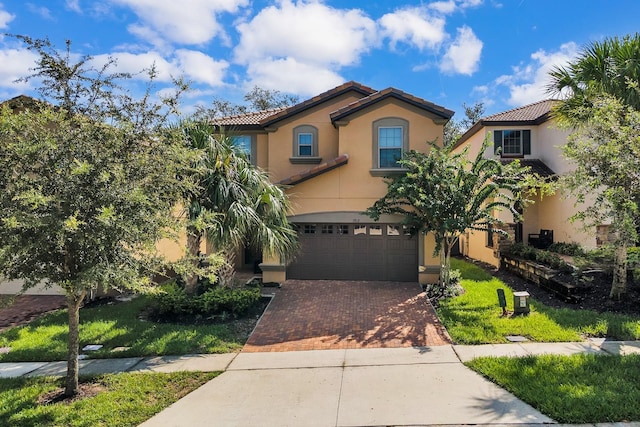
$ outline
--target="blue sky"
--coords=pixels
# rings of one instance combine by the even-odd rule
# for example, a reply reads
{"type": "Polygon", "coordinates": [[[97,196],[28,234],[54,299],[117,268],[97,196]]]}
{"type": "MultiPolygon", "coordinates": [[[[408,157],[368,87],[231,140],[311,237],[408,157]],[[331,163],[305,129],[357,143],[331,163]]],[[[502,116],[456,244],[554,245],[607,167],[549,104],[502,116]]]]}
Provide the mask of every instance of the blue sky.
{"type": "MultiPolygon", "coordinates": [[[[183,76],[192,82],[193,90],[185,100],[184,111],[189,113],[196,104],[208,104],[214,97],[240,103],[243,94],[255,86],[297,95],[302,100],[352,79],[379,90],[392,86],[456,111],[458,120],[463,114],[462,103],[484,102],[486,115],[547,98],[544,90],[547,70],[570,60],[589,42],[639,31],[640,1],[634,0],[373,0],[277,1],[217,0],[0,0],[0,33],[22,34],[37,38],[49,37],[56,46],[63,48],[66,39],[71,39],[73,53],[93,55],[99,63],[109,56],[117,59],[120,70],[135,72],[156,63],[161,85],[168,85],[172,76],[183,76]]],[[[27,74],[35,59],[16,39],[0,35],[0,100],[23,94],[35,95],[32,85],[14,83],[15,79],[27,74]]]]}

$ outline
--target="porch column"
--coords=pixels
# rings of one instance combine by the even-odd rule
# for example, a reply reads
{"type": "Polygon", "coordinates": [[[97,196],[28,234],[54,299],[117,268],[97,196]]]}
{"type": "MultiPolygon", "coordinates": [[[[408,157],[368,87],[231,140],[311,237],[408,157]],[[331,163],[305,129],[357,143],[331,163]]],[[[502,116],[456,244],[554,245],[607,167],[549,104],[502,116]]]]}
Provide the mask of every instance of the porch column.
{"type": "Polygon", "coordinates": [[[282,263],[279,257],[275,255],[267,255],[266,252],[263,256],[263,262],[258,265],[262,271],[262,279],[263,283],[283,283],[286,279],[286,265],[282,263]]]}

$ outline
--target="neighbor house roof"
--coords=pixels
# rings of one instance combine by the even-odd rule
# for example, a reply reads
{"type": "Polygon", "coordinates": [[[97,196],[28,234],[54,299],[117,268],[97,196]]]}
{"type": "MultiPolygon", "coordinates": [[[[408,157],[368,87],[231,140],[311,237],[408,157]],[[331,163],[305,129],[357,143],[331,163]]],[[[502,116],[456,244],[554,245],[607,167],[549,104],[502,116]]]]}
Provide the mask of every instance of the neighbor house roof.
{"type": "Polygon", "coordinates": [[[32,97],[25,95],[19,95],[15,97],[2,102],[0,102],[0,107],[4,106],[8,106],[12,111],[20,110],[24,110],[30,108],[40,108],[45,103],[32,97]]]}
{"type": "Polygon", "coordinates": [[[393,88],[388,88],[381,91],[373,93],[359,100],[353,102],[335,111],[330,115],[332,122],[338,121],[348,116],[383,100],[392,98],[403,101],[416,107],[434,114],[444,119],[448,120],[453,116],[454,112],[443,107],[430,102],[397,89],[393,88]]]}
{"type": "Polygon", "coordinates": [[[295,185],[339,167],[347,164],[349,158],[348,154],[344,154],[327,162],[321,164],[280,181],[279,184],[284,185],[295,185]]]}
{"type": "Polygon", "coordinates": [[[548,99],[520,107],[481,118],[468,130],[462,135],[456,143],[455,147],[459,146],[480,130],[483,126],[502,126],[525,125],[538,125],[548,120],[553,106],[558,101],[553,99],[548,99]]]}

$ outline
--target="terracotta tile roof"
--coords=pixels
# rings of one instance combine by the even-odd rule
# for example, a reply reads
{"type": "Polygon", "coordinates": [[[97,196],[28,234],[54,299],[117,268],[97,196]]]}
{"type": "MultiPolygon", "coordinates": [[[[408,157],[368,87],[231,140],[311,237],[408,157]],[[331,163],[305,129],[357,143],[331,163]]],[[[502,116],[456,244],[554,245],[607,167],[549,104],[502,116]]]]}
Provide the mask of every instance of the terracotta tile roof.
{"type": "Polygon", "coordinates": [[[548,99],[485,117],[479,120],[461,136],[455,144],[454,148],[461,145],[472,136],[478,132],[483,126],[502,126],[525,125],[538,125],[548,120],[553,106],[558,101],[553,99],[548,99]]]}
{"type": "Polygon", "coordinates": [[[286,108],[275,108],[277,109],[264,110],[243,114],[212,119],[210,124],[221,126],[235,126],[258,125],[264,120],[284,110],[286,108]]]}
{"type": "Polygon", "coordinates": [[[351,91],[354,91],[364,96],[367,96],[377,92],[373,89],[353,81],[350,81],[330,90],[316,96],[293,106],[287,108],[275,114],[263,119],[260,124],[266,127],[270,125],[300,112],[304,110],[315,106],[334,98],[351,91]]]}
{"type": "Polygon", "coordinates": [[[314,167],[280,181],[279,184],[284,185],[295,185],[310,179],[334,169],[347,164],[349,158],[348,154],[343,154],[332,160],[318,165],[314,167]]]}
{"type": "Polygon", "coordinates": [[[391,98],[398,99],[413,105],[421,109],[428,111],[448,120],[453,116],[454,112],[443,107],[415,96],[409,94],[400,90],[391,87],[381,91],[373,93],[366,97],[354,102],[335,111],[330,115],[333,122],[337,121],[345,117],[384,99],[391,98]]]}
{"type": "MultiPolygon", "coordinates": [[[[547,178],[554,177],[556,176],[555,172],[548,167],[545,163],[538,159],[519,159],[522,166],[526,166],[530,168],[530,172],[539,175],[540,177],[547,178]]],[[[501,163],[506,164],[513,162],[516,159],[501,159],[501,163]]]]}
{"type": "Polygon", "coordinates": [[[556,100],[548,99],[520,107],[510,110],[485,117],[480,120],[486,123],[495,122],[540,122],[538,124],[546,120],[556,100]]]}

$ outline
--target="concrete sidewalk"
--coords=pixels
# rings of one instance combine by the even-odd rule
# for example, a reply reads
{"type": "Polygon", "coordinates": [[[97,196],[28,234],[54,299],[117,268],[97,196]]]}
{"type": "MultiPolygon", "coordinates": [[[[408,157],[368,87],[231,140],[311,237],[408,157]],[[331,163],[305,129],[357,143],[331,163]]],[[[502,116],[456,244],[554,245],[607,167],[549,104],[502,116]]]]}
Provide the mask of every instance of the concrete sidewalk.
{"type": "MultiPolygon", "coordinates": [[[[549,418],[464,366],[462,362],[478,356],[520,356],[545,353],[570,355],[579,353],[614,354],[640,353],[640,343],[594,340],[582,343],[533,343],[468,346],[455,345],[406,348],[355,349],[175,356],[80,361],[82,374],[125,371],[129,372],[146,371],[165,372],[183,370],[226,371],[219,376],[183,398],[144,423],[143,427],[166,426],[369,426],[392,425],[457,425],[468,424],[532,426],[553,423],[549,418]]],[[[0,376],[65,375],[65,362],[0,363],[0,376]]],[[[618,423],[610,425],[639,425],[618,423]]]]}

